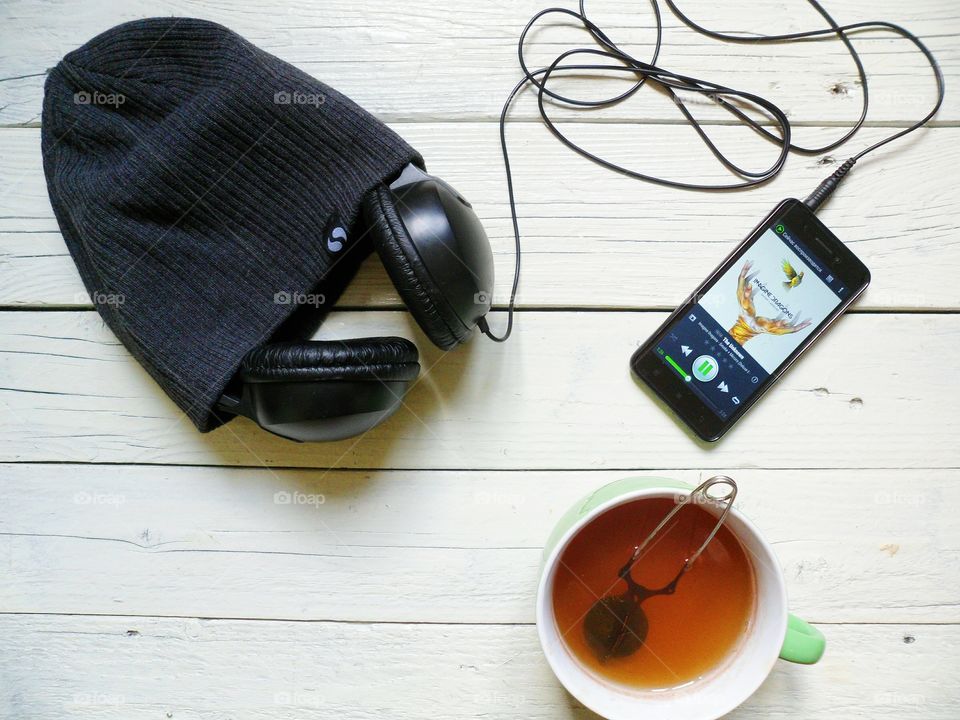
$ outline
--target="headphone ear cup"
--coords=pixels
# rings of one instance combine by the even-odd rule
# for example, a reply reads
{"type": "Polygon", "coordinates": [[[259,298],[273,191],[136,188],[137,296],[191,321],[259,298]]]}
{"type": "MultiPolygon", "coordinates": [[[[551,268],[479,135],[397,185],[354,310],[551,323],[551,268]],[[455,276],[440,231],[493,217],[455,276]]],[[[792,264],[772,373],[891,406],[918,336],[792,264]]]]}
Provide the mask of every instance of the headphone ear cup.
{"type": "Polygon", "coordinates": [[[366,431],[383,421],[399,408],[405,394],[419,374],[418,352],[412,342],[396,337],[332,341],[280,342],[253,349],[243,360],[238,376],[240,386],[237,396],[227,395],[220,399],[219,408],[227,412],[247,416],[265,429],[283,437],[300,441],[322,441],[343,439],[366,431]]]}
{"type": "Polygon", "coordinates": [[[420,371],[417,347],[407,339],[396,337],[371,337],[336,341],[300,341],[274,343],[255,348],[244,357],[240,370],[240,378],[247,382],[268,382],[330,380],[374,380],[387,381],[415,379],[420,371]]]}
{"type": "Polygon", "coordinates": [[[382,185],[369,191],[364,200],[364,215],[373,237],[373,243],[388,274],[413,317],[430,340],[443,350],[449,350],[464,342],[472,336],[473,328],[465,326],[448,302],[443,291],[430,275],[396,208],[390,189],[382,185]]]}

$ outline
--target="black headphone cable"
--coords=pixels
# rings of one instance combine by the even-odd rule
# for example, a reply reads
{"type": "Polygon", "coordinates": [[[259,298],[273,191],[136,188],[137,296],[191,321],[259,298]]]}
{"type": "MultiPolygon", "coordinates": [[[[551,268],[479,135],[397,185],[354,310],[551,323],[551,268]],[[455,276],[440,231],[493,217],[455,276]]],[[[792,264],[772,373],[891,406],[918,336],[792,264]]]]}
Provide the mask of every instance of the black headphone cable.
{"type": "Polygon", "coordinates": [[[518,43],[518,56],[523,76],[507,97],[500,114],[499,129],[515,243],[516,261],[509,304],[507,326],[502,336],[493,335],[485,318],[478,323],[480,330],[494,341],[504,342],[512,332],[520,272],[521,246],[514,187],[505,131],[508,112],[520,91],[530,84],[536,87],[539,113],[544,124],[567,147],[601,166],[635,179],[684,190],[727,191],[748,188],[768,182],[780,173],[790,152],[806,155],[817,155],[836,149],[852,138],[864,124],[869,108],[868,80],[860,56],[850,40],[850,34],[878,30],[891,32],[911,42],[923,55],[933,71],[937,87],[936,102],[923,118],[862,150],[845,161],[803,201],[815,212],[863,156],[924,126],[940,109],[944,96],[944,76],[933,54],[917,36],[899,25],[883,21],[868,21],[839,25],[817,0],[806,0],[830,26],[824,29],[773,35],[746,35],[717,32],[700,26],[680,11],[673,0],[664,1],[682,23],[706,37],[741,44],[780,43],[837,38],[843,43],[857,70],[861,86],[862,104],[859,119],[839,138],[819,147],[803,147],[792,142],[791,126],[786,114],[772,102],[757,95],[677,73],[656,66],[662,44],[663,25],[658,0],[650,0],[655,22],[655,44],[649,63],[639,60],[620,48],[604,31],[587,17],[584,0],[579,1],[579,11],[558,7],[543,9],[533,16],[522,31],[518,43]],[[550,118],[544,101],[545,95],[557,104],[585,108],[600,108],[613,106],[633,96],[648,80],[663,89],[717,160],[739,179],[731,183],[712,185],[683,182],[642,173],[590,152],[567,137],[550,118]],[[718,149],[701,124],[686,107],[678,92],[690,92],[704,95],[759,135],[780,148],[777,158],[769,167],[761,170],[750,170],[740,167],[718,149]],[[575,18],[600,47],[575,47],[560,53],[549,66],[531,71],[525,62],[524,48],[529,31],[544,17],[557,14],[575,18]],[[587,100],[561,94],[549,88],[548,83],[555,72],[598,71],[631,74],[637,79],[628,90],[609,98],[587,100]],[[728,100],[735,99],[752,107],[777,129],[773,132],[728,100]],[[602,58],[617,64],[598,64],[593,58],[602,58]],[[572,64],[565,64],[568,59],[576,57],[572,64]]]}

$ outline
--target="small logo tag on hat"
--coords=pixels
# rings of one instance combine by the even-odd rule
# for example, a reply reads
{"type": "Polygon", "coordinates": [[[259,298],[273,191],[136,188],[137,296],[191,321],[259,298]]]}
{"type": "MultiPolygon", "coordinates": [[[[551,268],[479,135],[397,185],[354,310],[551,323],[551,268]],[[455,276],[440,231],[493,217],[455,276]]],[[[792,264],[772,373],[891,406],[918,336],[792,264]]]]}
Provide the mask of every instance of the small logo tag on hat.
{"type": "Polygon", "coordinates": [[[335,213],[328,222],[325,234],[325,242],[327,250],[332,253],[337,253],[341,251],[346,243],[348,238],[347,233],[340,220],[339,216],[335,213]]]}

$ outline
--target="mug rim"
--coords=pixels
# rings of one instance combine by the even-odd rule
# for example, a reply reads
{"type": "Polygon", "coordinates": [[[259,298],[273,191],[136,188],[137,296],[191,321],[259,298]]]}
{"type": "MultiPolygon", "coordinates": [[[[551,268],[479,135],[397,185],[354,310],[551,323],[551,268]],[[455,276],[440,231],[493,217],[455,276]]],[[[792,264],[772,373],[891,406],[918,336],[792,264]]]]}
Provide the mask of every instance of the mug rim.
{"type": "MultiPolygon", "coordinates": [[[[596,700],[604,694],[623,699],[626,695],[616,695],[614,690],[602,684],[568,654],[565,659],[578,675],[586,678],[594,691],[588,696],[568,686],[558,665],[560,661],[550,650],[550,637],[558,637],[560,646],[569,653],[554,625],[547,620],[553,620],[552,601],[552,583],[560,557],[578,533],[602,514],[618,506],[641,499],[675,496],[682,491],[690,492],[693,488],[664,485],[662,479],[650,479],[658,484],[624,491],[585,511],[556,540],[543,559],[537,593],[535,622],[541,649],[552,671],[565,690],[590,710],[610,720],[620,720],[620,716],[609,715],[610,710],[596,700]]],[[[753,695],[769,675],[779,657],[783,639],[786,635],[789,610],[785,579],[770,545],[761,535],[753,523],[735,507],[731,507],[730,513],[747,532],[747,538],[742,531],[733,531],[747,552],[755,573],[759,574],[758,563],[769,565],[767,576],[770,581],[781,611],[775,615],[777,626],[770,631],[779,640],[775,645],[771,643],[762,666],[763,672],[757,675],[756,681],[737,685],[726,704],[695,714],[686,714],[676,720],[715,720],[732,711],[753,695]],[[755,552],[747,544],[763,549],[764,558],[754,558],[755,552]]],[[[715,669],[719,678],[730,669],[722,664],[715,669]]],[[[636,697],[633,710],[642,709],[644,698],[636,697]]],[[[769,592],[758,587],[755,600],[759,603],[762,595],[769,592]]]]}

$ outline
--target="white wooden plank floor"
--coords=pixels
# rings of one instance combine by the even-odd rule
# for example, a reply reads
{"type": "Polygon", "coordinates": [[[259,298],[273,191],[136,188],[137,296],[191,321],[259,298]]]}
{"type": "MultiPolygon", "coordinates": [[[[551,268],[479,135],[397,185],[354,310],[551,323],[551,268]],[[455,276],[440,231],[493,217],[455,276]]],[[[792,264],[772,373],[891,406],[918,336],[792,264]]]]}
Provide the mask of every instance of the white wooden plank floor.
{"type": "MultiPolygon", "coordinates": [[[[830,645],[820,666],[779,665],[758,693],[730,717],[954,719],[960,716],[960,415],[955,400],[960,339],[960,208],[955,168],[960,160],[960,97],[950,92],[933,126],[861,163],[821,215],[872,269],[875,282],[861,302],[724,441],[714,448],[695,442],[630,380],[626,359],[675,304],[779,199],[806,193],[845,156],[791,159],[781,177],[761,189],[723,196],[680,193],[612,176],[562,148],[537,121],[531,95],[519,101],[509,130],[525,247],[517,336],[503,347],[479,339],[449,356],[438,352],[415,330],[378,263],[369,261],[321,333],[330,338],[390,331],[415,338],[429,371],[393,420],[356,442],[293,446],[240,421],[200,436],[116,341],[92,309],[53,219],[40,164],[39,115],[45,71],[65,53],[117,22],[154,15],[188,15],[217,20],[346,93],[389,122],[476,205],[493,242],[503,299],[512,266],[512,240],[495,122],[503,96],[516,80],[515,36],[543,0],[382,3],[359,1],[224,3],[211,0],[12,0],[0,11],[0,718],[182,719],[594,718],[558,686],[542,659],[532,623],[538,555],[551,526],[572,501],[602,484],[625,475],[661,475],[691,482],[719,471],[741,482],[739,505],[774,544],[785,572],[793,608],[824,629],[830,645]],[[285,504],[276,498],[297,491],[312,504],[285,504]],[[782,443],[768,442],[770,427],[785,428],[782,443]]],[[[789,112],[802,142],[841,134],[859,111],[855,73],[839,45],[727,46],[696,36],[666,14],[664,65],[770,96],[789,112]]],[[[646,92],[599,120],[578,114],[571,133],[628,161],[681,178],[719,177],[669,103],[646,92]]],[[[871,81],[871,116],[848,154],[924,113],[934,90],[922,59],[900,40],[857,38],[871,81]]],[[[960,20],[953,0],[828,0],[838,20],[889,19],[919,32],[938,55],[951,88],[960,78],[960,20]]],[[[817,16],[799,0],[733,4],[687,0],[680,6],[709,27],[767,32],[819,27],[817,16]]],[[[646,5],[588,2],[608,32],[640,51],[649,43],[651,22],[646,5]]],[[[771,152],[740,128],[716,125],[717,140],[758,165],[771,152]]],[[[530,62],[548,59],[576,35],[562,27],[539,34],[530,62]]]]}

